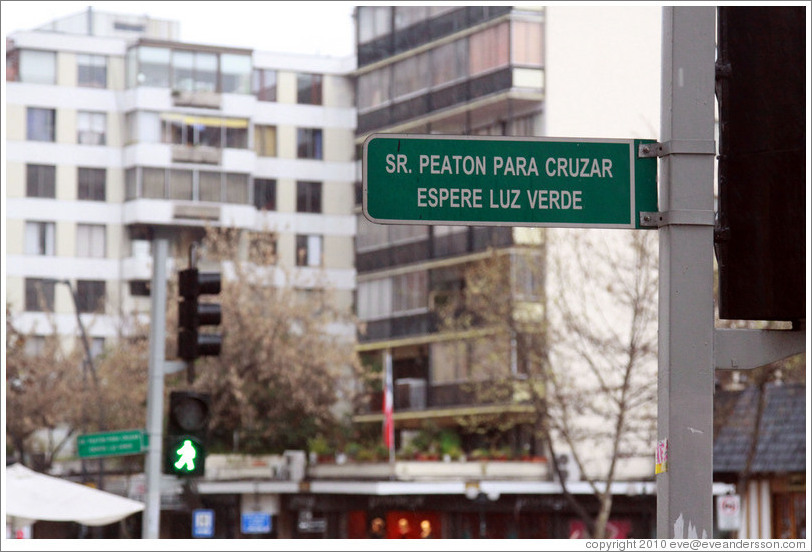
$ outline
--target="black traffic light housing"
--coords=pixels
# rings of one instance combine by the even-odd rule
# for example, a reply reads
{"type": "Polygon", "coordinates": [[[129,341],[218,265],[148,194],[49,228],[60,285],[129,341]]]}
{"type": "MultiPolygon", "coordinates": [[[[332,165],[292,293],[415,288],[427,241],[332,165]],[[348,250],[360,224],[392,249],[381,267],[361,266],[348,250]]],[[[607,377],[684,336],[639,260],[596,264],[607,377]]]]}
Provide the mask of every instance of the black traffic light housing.
{"type": "Polygon", "coordinates": [[[222,337],[220,333],[200,333],[200,326],[215,326],[220,324],[222,319],[221,305],[215,303],[199,301],[201,295],[215,295],[221,292],[221,274],[214,272],[201,272],[196,268],[190,268],[179,272],[179,294],[180,298],[178,306],[178,356],[184,360],[191,361],[203,356],[217,356],[221,353],[222,337]]]}
{"type": "Polygon", "coordinates": [[[164,473],[184,477],[199,477],[205,475],[205,466],[208,426],[210,419],[210,395],[189,391],[172,391],[170,394],[167,430],[164,442],[164,473]]]}
{"type": "Polygon", "coordinates": [[[780,6],[720,6],[718,10],[717,28],[718,50],[716,69],[716,94],[719,106],[718,218],[715,233],[715,246],[719,272],[719,316],[724,319],[800,321],[805,318],[805,246],[806,68],[805,7],[780,6]]]}

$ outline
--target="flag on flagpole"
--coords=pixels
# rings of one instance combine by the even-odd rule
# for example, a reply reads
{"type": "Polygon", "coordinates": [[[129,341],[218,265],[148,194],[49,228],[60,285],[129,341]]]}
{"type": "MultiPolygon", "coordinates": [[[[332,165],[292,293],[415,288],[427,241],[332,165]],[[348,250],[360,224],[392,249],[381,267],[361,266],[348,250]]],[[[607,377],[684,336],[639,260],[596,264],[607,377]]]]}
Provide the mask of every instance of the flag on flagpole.
{"type": "Polygon", "coordinates": [[[384,378],[383,409],[383,416],[384,420],[383,427],[383,433],[384,443],[390,453],[390,460],[393,456],[394,448],[393,398],[392,365],[391,356],[391,352],[387,351],[385,359],[384,378]]]}

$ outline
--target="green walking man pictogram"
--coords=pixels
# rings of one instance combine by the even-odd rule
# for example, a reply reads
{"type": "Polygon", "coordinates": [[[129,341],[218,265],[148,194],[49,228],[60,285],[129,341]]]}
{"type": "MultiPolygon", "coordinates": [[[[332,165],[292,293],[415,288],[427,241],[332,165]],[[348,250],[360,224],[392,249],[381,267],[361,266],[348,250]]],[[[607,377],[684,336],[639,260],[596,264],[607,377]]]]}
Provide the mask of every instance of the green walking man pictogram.
{"type": "Polygon", "coordinates": [[[176,461],[174,465],[176,469],[184,469],[184,464],[187,471],[194,471],[195,467],[194,460],[197,454],[196,448],[190,440],[186,439],[181,447],[176,450],[176,454],[180,455],[180,458],[176,461]]]}

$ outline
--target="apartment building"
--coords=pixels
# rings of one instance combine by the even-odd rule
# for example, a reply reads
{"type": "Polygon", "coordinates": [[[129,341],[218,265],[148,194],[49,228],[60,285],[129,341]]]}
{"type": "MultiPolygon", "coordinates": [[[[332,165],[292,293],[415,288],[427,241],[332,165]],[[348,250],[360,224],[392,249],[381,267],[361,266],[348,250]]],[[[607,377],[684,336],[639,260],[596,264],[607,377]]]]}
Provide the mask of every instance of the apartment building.
{"type": "Polygon", "coordinates": [[[148,314],[152,258],[150,243],[155,229],[168,229],[171,235],[168,279],[186,266],[190,244],[201,239],[206,227],[237,228],[247,241],[256,233],[271,232],[276,235],[277,270],[295,275],[295,285],[307,290],[315,281],[328,282],[344,309],[351,309],[355,280],[353,256],[356,217],[352,214],[355,174],[352,143],[355,125],[351,72],[355,59],[291,55],[179,42],[179,22],[90,10],[6,37],[6,107],[5,166],[7,229],[6,286],[13,324],[36,337],[28,342],[34,352],[51,329],[46,313],[53,312],[58,332],[68,338],[78,335],[76,308],[88,332],[94,354],[121,335],[123,316],[148,314]]]}

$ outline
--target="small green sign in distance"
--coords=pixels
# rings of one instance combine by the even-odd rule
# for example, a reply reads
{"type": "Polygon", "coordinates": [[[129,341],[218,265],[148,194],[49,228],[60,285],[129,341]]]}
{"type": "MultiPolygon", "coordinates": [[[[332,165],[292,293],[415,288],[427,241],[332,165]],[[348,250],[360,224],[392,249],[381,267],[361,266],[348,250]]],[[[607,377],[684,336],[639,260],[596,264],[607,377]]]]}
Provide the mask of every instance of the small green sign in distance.
{"type": "Polygon", "coordinates": [[[530,226],[602,228],[641,228],[639,212],[657,212],[657,158],[638,156],[638,145],[656,140],[423,135],[413,134],[372,134],[363,145],[363,212],[374,223],[408,224],[530,226]]]}
{"type": "Polygon", "coordinates": [[[142,429],[133,429],[82,435],[77,436],[77,448],[78,456],[82,458],[89,458],[107,456],[115,456],[135,454],[145,452],[147,448],[147,436],[142,429]]]}

